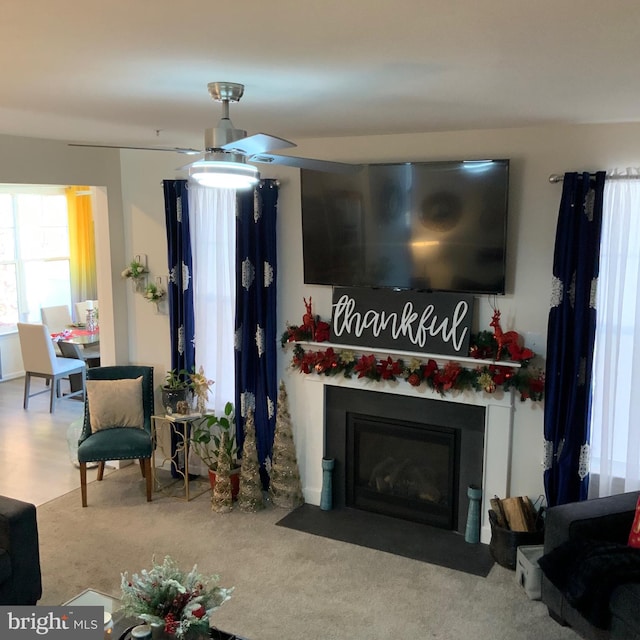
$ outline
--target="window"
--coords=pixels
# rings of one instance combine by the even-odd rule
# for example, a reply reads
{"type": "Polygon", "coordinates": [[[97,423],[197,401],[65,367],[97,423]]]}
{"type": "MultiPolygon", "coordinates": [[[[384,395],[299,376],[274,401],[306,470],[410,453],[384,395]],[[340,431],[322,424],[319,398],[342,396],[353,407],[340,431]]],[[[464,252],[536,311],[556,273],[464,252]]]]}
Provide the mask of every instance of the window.
{"type": "Polygon", "coordinates": [[[640,181],[634,172],[605,182],[602,232],[600,254],[600,271],[596,296],[597,319],[593,376],[591,430],[591,476],[589,490],[590,498],[640,489],[640,396],[637,391],[640,377],[640,181]]]}
{"type": "Polygon", "coordinates": [[[69,234],[66,195],[61,187],[35,187],[15,185],[0,186],[0,332],[14,331],[17,321],[37,322],[41,321],[40,310],[41,306],[70,305],[71,301],[69,261],[69,234]]]}

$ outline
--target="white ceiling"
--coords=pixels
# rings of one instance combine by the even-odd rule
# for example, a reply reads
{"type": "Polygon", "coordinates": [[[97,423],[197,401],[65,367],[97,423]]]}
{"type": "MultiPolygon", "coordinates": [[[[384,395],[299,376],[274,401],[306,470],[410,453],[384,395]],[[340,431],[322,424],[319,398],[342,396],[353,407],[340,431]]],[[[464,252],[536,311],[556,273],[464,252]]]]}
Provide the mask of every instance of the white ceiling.
{"type": "Polygon", "coordinates": [[[296,139],[314,137],[419,132],[571,123],[640,122],[640,1],[628,0],[452,0],[245,0],[223,3],[212,0],[5,0],[0,13],[0,133],[80,142],[202,147],[204,128],[216,125],[221,106],[211,101],[206,87],[209,81],[243,82],[246,95],[230,108],[235,127],[296,139]]]}

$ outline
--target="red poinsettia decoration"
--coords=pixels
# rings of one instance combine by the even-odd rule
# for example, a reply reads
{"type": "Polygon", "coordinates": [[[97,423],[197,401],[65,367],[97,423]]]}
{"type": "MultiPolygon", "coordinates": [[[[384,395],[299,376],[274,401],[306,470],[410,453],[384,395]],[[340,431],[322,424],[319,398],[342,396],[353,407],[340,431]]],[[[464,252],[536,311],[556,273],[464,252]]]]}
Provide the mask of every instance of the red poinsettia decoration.
{"type": "Polygon", "coordinates": [[[315,363],[314,368],[317,373],[324,373],[337,367],[338,363],[338,356],[332,348],[330,348],[323,352],[317,352],[316,362],[315,363]]]}
{"type": "Polygon", "coordinates": [[[433,381],[436,388],[442,391],[446,391],[452,389],[461,370],[461,367],[456,363],[450,362],[445,365],[443,369],[439,370],[434,375],[433,381]]]}
{"type": "Polygon", "coordinates": [[[318,320],[316,322],[315,329],[314,340],[318,342],[323,342],[329,340],[330,336],[330,325],[326,322],[318,320]]]}
{"type": "Polygon", "coordinates": [[[315,365],[317,360],[317,356],[316,352],[306,351],[300,349],[295,351],[291,363],[303,373],[308,374],[315,370],[315,365]]]}
{"type": "Polygon", "coordinates": [[[377,373],[377,358],[373,355],[363,355],[358,361],[353,369],[358,373],[358,378],[368,377],[372,377],[372,373],[373,374],[377,373]]]}
{"type": "Polygon", "coordinates": [[[381,379],[386,380],[395,380],[397,376],[401,375],[403,371],[402,364],[399,360],[394,361],[390,356],[386,360],[382,360],[378,362],[376,369],[381,379]]]}
{"type": "Polygon", "coordinates": [[[523,347],[519,344],[514,342],[509,344],[507,348],[509,353],[510,360],[517,362],[528,360],[532,359],[535,354],[531,349],[523,347]]]}

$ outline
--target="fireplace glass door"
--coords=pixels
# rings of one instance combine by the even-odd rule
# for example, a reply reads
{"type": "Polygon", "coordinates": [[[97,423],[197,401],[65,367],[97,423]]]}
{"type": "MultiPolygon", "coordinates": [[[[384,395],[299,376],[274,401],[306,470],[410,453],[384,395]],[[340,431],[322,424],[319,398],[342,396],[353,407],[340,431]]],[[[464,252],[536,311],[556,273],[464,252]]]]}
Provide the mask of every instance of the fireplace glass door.
{"type": "Polygon", "coordinates": [[[348,506],[424,523],[448,529],[457,529],[457,508],[459,455],[458,430],[449,428],[349,413],[347,419],[346,502],[348,506]]]}

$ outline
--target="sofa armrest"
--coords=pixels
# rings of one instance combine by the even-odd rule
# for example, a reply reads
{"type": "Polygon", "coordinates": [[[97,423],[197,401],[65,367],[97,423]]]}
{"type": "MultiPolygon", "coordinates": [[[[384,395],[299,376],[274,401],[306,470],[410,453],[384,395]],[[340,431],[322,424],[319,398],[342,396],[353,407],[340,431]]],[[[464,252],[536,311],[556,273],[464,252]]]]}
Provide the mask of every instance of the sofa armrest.
{"type": "Polygon", "coordinates": [[[544,552],[547,553],[569,539],[584,538],[622,543],[626,544],[634,516],[636,505],[640,491],[632,492],[551,507],[546,511],[544,552]]]}
{"type": "Polygon", "coordinates": [[[0,584],[0,605],[35,605],[41,596],[42,592],[38,534],[36,514],[36,507],[32,504],[4,496],[0,496],[0,547],[6,551],[9,557],[11,567],[10,576],[0,584]]]}

